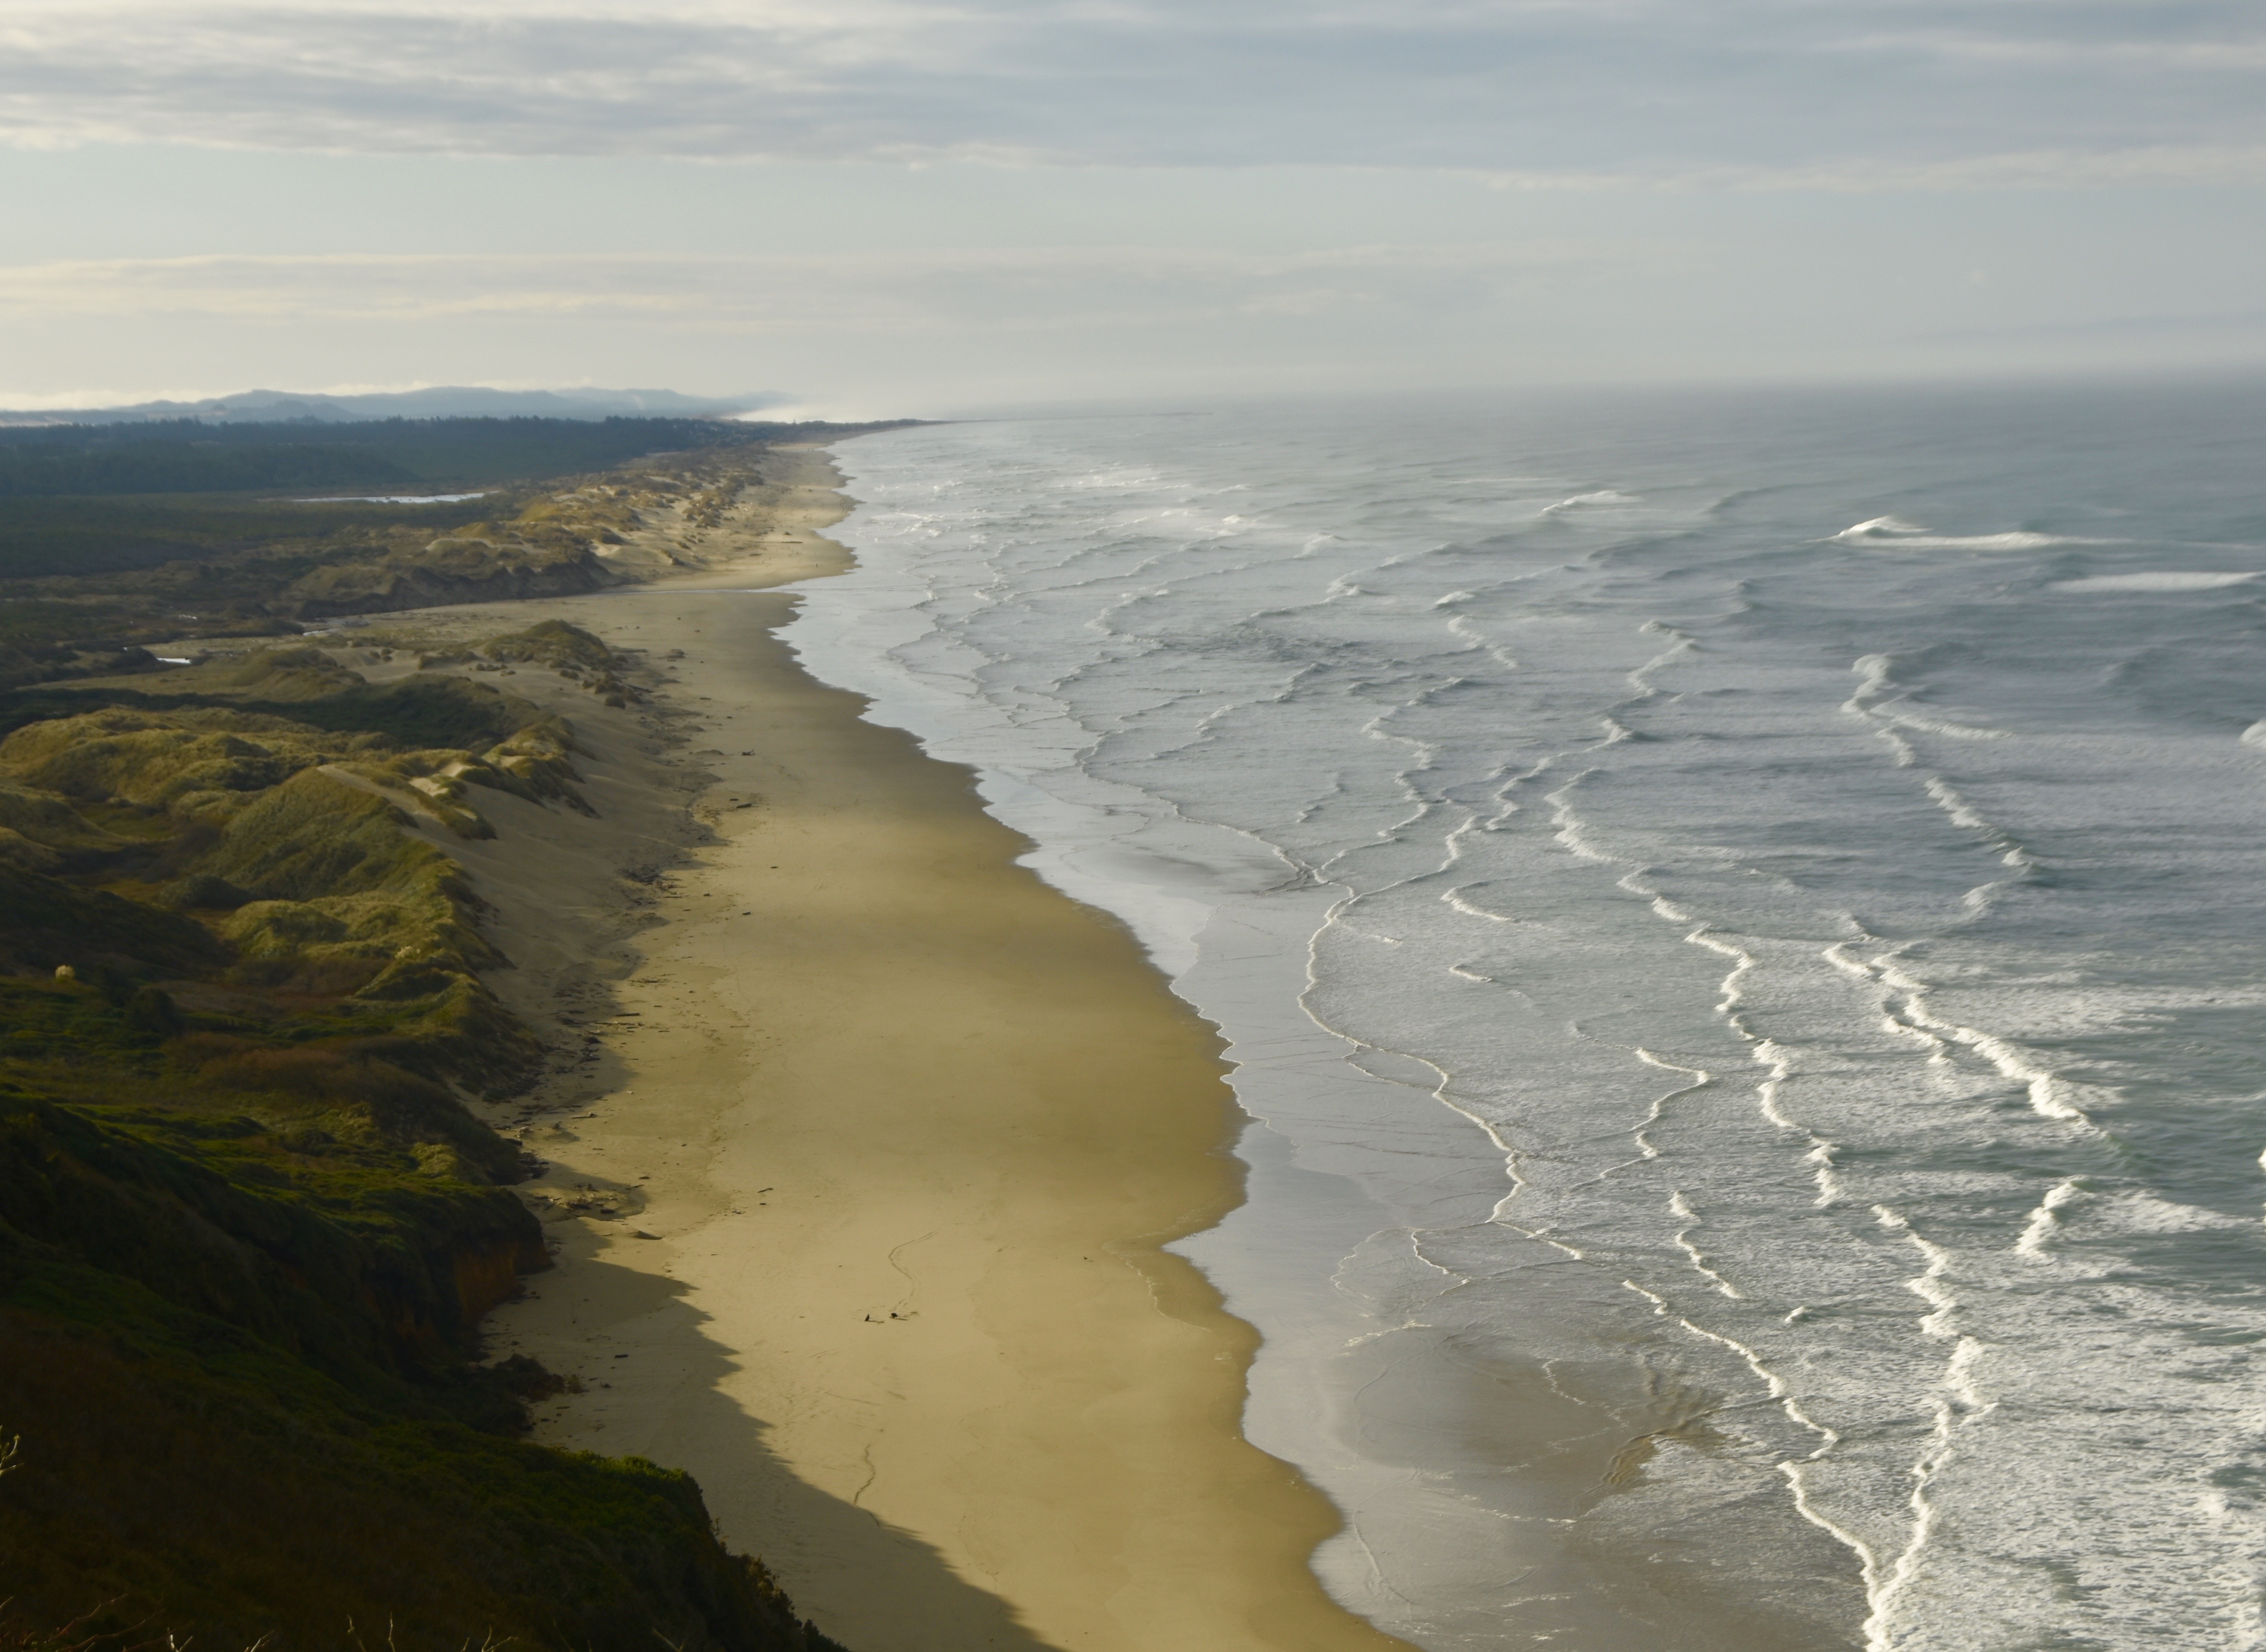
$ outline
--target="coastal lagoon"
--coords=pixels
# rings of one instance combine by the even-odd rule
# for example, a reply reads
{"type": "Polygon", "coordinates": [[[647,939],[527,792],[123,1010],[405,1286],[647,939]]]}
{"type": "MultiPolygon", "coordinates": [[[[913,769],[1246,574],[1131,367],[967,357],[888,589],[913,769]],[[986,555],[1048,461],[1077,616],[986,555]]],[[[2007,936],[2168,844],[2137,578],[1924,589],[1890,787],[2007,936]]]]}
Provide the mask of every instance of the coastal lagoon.
{"type": "Polygon", "coordinates": [[[1222,1224],[1180,1245],[1262,1335],[1246,1430],[1328,1493],[1348,1517],[1314,1563],[1341,1602],[1425,1648],[2230,1648],[2266,1644],[2260,1593],[2266,1056],[2266,387],[2141,384],[1453,396],[1062,412],[903,430],[843,445],[857,569],[808,586],[787,639],[820,679],[874,697],[870,716],[966,764],[1049,881],[1124,918],[1181,993],[1231,1041],[1249,1196],[1222,1224]]]}

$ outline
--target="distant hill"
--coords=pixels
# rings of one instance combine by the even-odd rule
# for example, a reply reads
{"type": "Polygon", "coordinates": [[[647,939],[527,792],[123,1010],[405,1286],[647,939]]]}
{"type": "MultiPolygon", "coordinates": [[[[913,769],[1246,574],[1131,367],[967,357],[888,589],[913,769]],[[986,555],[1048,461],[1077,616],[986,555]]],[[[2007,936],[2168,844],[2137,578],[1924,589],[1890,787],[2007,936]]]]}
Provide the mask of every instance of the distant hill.
{"type": "Polygon", "coordinates": [[[456,386],[369,394],[319,394],[259,390],[197,401],[157,401],[100,409],[0,410],[0,425],[106,424],[189,420],[208,423],[293,421],[352,422],[379,420],[461,417],[533,417],[590,420],[628,416],[716,417],[754,411],[786,399],[777,393],[757,392],[723,398],[698,398],[667,390],[573,389],[552,391],[506,391],[476,386],[456,386]]]}

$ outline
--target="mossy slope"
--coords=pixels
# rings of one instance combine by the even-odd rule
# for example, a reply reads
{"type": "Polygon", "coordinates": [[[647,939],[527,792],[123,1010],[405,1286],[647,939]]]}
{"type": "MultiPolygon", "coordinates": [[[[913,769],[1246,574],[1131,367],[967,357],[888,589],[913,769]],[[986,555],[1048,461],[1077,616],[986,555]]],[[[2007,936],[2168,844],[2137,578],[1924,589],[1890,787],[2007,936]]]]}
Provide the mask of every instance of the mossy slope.
{"type": "MultiPolygon", "coordinates": [[[[478,1319],[547,1260],[538,1224],[505,1184],[523,1176],[521,1156],[458,1099],[518,1083],[538,1051],[479,978],[505,961],[480,928],[481,905],[442,843],[487,829],[475,805],[482,786],[576,808],[570,727],[487,686],[427,674],[376,689],[318,651],[298,649],[168,677],[165,694],[82,690],[65,716],[23,719],[1,745],[0,1013],[0,1435],[24,1438],[17,1466],[0,1480],[0,1597],[35,1626],[95,1617],[104,1632],[289,1648],[391,1645],[405,1652],[508,1641],[537,1652],[673,1646],[750,1652],[820,1648],[758,1567],[722,1550],[690,1480],[646,1464],[561,1454],[520,1441],[523,1398],[556,1381],[526,1362],[479,1363],[478,1319]],[[471,744],[421,744],[443,730],[471,744]]],[[[580,632],[500,640],[506,650],[551,650],[586,681],[613,671],[601,643],[580,632]]]]}

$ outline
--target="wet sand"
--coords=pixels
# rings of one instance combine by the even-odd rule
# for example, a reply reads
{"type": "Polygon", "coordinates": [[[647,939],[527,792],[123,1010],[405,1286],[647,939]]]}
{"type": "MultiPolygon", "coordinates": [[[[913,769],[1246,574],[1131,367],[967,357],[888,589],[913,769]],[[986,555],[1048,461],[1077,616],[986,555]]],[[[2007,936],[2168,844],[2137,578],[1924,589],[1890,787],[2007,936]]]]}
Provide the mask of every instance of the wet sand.
{"type": "Polygon", "coordinates": [[[586,1386],[545,1408],[537,1437],[561,1446],[645,1456],[697,1475],[729,1542],[764,1556],[808,1616],[855,1652],[1058,1648],[1064,1652],[1378,1652],[1401,1646],[1331,1604],[1305,1563],[1339,1521],[1320,1495],[1237,1432],[1253,1334],[1163,1242],[1208,1225],[1239,1198],[1231,1103],[1215,1034],[1172,995],[1123,928],[1013,864],[1028,844],[981,812],[968,770],[927,759],[906,735],[859,721],[862,699],[813,683],[773,634],[795,599],[766,588],[847,565],[820,531],[843,510],[823,455],[809,454],[793,489],[708,537],[708,568],[600,596],[404,617],[471,635],[562,617],[646,655],[665,681],[647,709],[605,713],[546,686],[587,735],[594,829],[505,798],[493,842],[461,846],[517,963],[496,984],[554,1039],[592,1041],[545,1093],[527,1139],[553,1166],[541,1183],[564,1265],[490,1321],[496,1351],[529,1351],[586,1386]]]}

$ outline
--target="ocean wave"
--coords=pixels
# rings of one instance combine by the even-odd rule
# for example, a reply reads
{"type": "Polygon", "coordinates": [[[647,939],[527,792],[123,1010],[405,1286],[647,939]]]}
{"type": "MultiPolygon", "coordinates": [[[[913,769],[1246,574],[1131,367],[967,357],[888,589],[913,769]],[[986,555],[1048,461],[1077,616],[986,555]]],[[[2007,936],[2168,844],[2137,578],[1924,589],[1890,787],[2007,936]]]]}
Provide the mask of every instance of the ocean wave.
{"type": "Polygon", "coordinates": [[[1977,536],[1946,536],[1890,515],[1859,523],[1831,537],[1831,542],[1868,545],[1876,548],[1910,550],[1945,549],[2000,552],[2031,550],[2065,545],[2112,543],[2023,530],[1977,536]]]}
{"type": "Polygon", "coordinates": [[[2229,588],[2257,581],[2265,571],[2236,572],[2162,571],[2083,577],[2050,582],[2047,589],[2068,593],[2138,591],[2147,592],[2173,592],[2229,588]]]}
{"type": "Polygon", "coordinates": [[[1642,502],[1640,496],[1609,489],[1604,489],[1582,493],[1561,500],[1544,508],[1539,514],[1546,516],[1559,515],[1583,507],[1642,502]]]}

